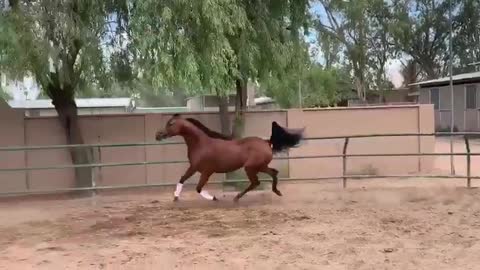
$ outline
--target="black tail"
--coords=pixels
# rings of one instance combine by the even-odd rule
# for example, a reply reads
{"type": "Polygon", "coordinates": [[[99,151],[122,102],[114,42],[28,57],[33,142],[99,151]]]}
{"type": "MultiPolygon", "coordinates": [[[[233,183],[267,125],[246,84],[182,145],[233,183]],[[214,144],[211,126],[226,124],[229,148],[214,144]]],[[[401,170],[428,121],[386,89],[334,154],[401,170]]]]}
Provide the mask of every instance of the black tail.
{"type": "Polygon", "coordinates": [[[291,130],[281,127],[275,120],[272,124],[272,130],[270,139],[270,143],[272,147],[273,152],[279,152],[298,145],[303,138],[303,129],[297,130],[291,130]]]}

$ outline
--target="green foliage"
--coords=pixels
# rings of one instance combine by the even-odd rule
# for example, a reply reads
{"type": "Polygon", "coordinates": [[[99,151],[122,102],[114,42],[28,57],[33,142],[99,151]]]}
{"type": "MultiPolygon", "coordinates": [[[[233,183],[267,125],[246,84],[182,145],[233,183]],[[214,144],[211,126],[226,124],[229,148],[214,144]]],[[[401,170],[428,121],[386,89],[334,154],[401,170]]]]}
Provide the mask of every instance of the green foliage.
{"type": "Polygon", "coordinates": [[[140,73],[156,87],[178,87],[187,90],[190,94],[201,92],[227,94],[234,88],[236,79],[244,81],[267,77],[284,69],[289,62],[295,44],[299,39],[298,30],[306,20],[308,1],[291,1],[283,0],[259,1],[221,0],[199,1],[160,1],[149,0],[138,2],[131,21],[132,29],[132,43],[136,53],[137,65],[140,73]]]}
{"type": "Polygon", "coordinates": [[[418,64],[420,76],[430,79],[448,75],[449,55],[449,37],[450,29],[448,13],[450,3],[452,12],[453,46],[453,63],[454,73],[474,71],[474,67],[467,65],[480,60],[480,2],[473,0],[439,0],[435,1],[425,0],[410,1],[406,0],[399,0],[398,4],[394,6],[393,11],[396,26],[390,30],[395,39],[395,44],[400,51],[410,56],[414,62],[418,64]]]}
{"type": "Polygon", "coordinates": [[[419,71],[418,64],[412,59],[409,60],[405,62],[407,63],[402,63],[402,68],[400,72],[404,80],[403,83],[403,87],[409,87],[410,84],[415,83],[421,80],[421,75],[419,71]]]}
{"type": "Polygon", "coordinates": [[[350,76],[341,70],[337,69],[331,69],[325,70],[315,65],[308,73],[304,83],[302,83],[302,91],[304,107],[317,107],[334,106],[339,102],[345,99],[352,98],[352,85],[350,81],[350,76]]]}
{"type": "Polygon", "coordinates": [[[371,79],[369,89],[380,91],[387,91],[391,89],[391,82],[386,77],[386,71],[387,61],[399,55],[399,51],[395,47],[394,38],[390,31],[396,27],[393,23],[393,15],[390,6],[384,1],[375,0],[370,2],[371,5],[369,9],[370,16],[368,21],[370,31],[367,38],[368,56],[367,65],[369,69],[371,79]]]}
{"type": "Polygon", "coordinates": [[[16,76],[33,75],[41,87],[50,97],[54,97],[62,90],[62,95],[72,98],[78,90],[86,89],[93,86],[103,88],[108,87],[112,78],[109,74],[109,62],[104,52],[111,45],[110,40],[114,40],[119,33],[113,33],[107,28],[110,15],[117,9],[121,10],[120,0],[113,5],[111,1],[103,1],[85,0],[81,1],[67,0],[62,1],[46,0],[38,0],[36,1],[10,1],[15,5],[4,11],[0,19],[0,72],[7,72],[16,76]]]}
{"type": "Polygon", "coordinates": [[[276,0],[264,1],[251,1],[246,0],[240,1],[242,7],[246,10],[249,26],[241,32],[230,39],[232,44],[236,45],[235,50],[238,56],[240,72],[243,78],[258,79],[263,79],[267,77],[283,74],[289,65],[302,53],[305,47],[301,46],[300,40],[301,36],[300,29],[307,31],[308,12],[307,14],[308,1],[301,0],[299,1],[276,0]]]}
{"type": "Polygon", "coordinates": [[[296,107],[299,103],[299,88],[301,89],[302,103],[302,107],[319,107],[334,106],[343,99],[353,98],[351,90],[352,86],[349,75],[340,69],[325,69],[317,65],[312,65],[301,77],[295,76],[289,76],[280,79],[276,78],[266,81],[261,85],[264,92],[269,96],[273,97],[278,104],[283,108],[287,108],[296,107]]]}
{"type": "Polygon", "coordinates": [[[135,48],[137,65],[140,74],[151,82],[153,86],[158,88],[177,87],[186,89],[191,93],[204,90],[211,91],[217,88],[225,91],[233,88],[234,81],[230,76],[239,74],[236,65],[236,56],[227,37],[247,27],[245,11],[235,4],[234,0],[222,1],[164,1],[148,0],[138,2],[131,21],[132,29],[132,47],[135,48]]]}
{"type": "Polygon", "coordinates": [[[342,46],[340,41],[336,37],[329,33],[323,31],[319,31],[317,35],[318,43],[321,52],[325,62],[324,66],[328,69],[334,66],[343,64],[340,61],[340,54],[342,50],[342,46]]]}
{"type": "MultiPolygon", "coordinates": [[[[449,0],[440,0],[436,1],[426,0],[417,0],[413,1],[405,0],[399,0],[397,4],[394,8],[396,27],[392,29],[398,49],[412,57],[420,66],[428,79],[432,79],[445,74],[448,70],[445,68],[448,60],[448,46],[449,24],[448,16],[449,0]]],[[[451,1],[454,6],[451,8],[455,9],[459,1],[451,1]]]]}
{"type": "Polygon", "coordinates": [[[299,84],[307,76],[309,67],[311,65],[308,53],[306,43],[300,43],[297,45],[292,47],[290,51],[283,60],[284,64],[276,67],[275,72],[271,72],[269,76],[265,76],[261,78],[260,83],[261,88],[260,91],[276,100],[279,105],[284,108],[290,108],[299,105],[299,96],[298,94],[299,84]]]}
{"type": "Polygon", "coordinates": [[[0,99],[2,99],[6,101],[10,100],[11,98],[11,97],[1,86],[0,84],[0,99]]]}
{"type": "Polygon", "coordinates": [[[349,68],[355,79],[355,87],[360,98],[365,98],[367,92],[370,87],[369,60],[369,40],[373,40],[369,35],[373,33],[371,23],[371,19],[377,11],[374,7],[381,6],[378,2],[383,0],[358,0],[346,2],[341,0],[321,0],[319,1],[325,10],[326,18],[319,18],[316,22],[316,30],[321,33],[321,36],[328,36],[337,40],[344,50],[347,60],[349,68]]]}
{"type": "Polygon", "coordinates": [[[388,61],[405,55],[412,60],[418,67],[415,77],[422,78],[435,78],[448,75],[449,51],[449,22],[448,13],[450,2],[452,7],[453,17],[453,64],[455,73],[471,71],[475,68],[467,64],[480,61],[480,2],[473,0],[396,0],[392,1],[378,0],[357,0],[353,1],[333,0],[317,0],[326,11],[314,21],[319,39],[319,47],[325,57],[326,66],[329,67],[333,64],[340,64],[338,53],[346,57],[345,63],[352,75],[360,98],[370,90],[384,90],[390,88],[390,83],[386,77],[385,68],[388,61]]]}
{"type": "Polygon", "coordinates": [[[476,69],[472,66],[467,65],[476,62],[480,62],[480,2],[477,0],[462,0],[460,6],[460,11],[456,19],[458,27],[458,31],[455,36],[453,49],[458,61],[456,67],[456,73],[467,72],[471,72],[476,69]]]}
{"type": "MultiPolygon", "coordinates": [[[[204,93],[225,95],[234,89],[236,80],[247,81],[259,81],[264,89],[286,108],[298,105],[299,80],[306,106],[334,104],[350,85],[350,73],[354,78],[354,84],[361,97],[370,90],[387,90],[392,86],[384,74],[387,61],[403,53],[411,57],[418,67],[418,76],[435,77],[446,74],[448,60],[448,0],[354,0],[314,0],[326,9],[322,18],[313,20],[319,39],[319,47],[325,59],[324,69],[310,65],[306,46],[301,41],[312,20],[308,14],[309,2],[305,0],[268,0],[264,1],[236,0],[169,1],[165,0],[126,1],[22,0],[10,1],[14,6],[0,11],[0,72],[8,72],[11,80],[32,74],[48,96],[52,96],[59,88],[72,96],[129,96],[139,94],[145,104],[170,104],[183,96],[204,93]]],[[[475,0],[452,0],[454,12],[454,63],[456,72],[470,71],[474,68],[467,64],[480,60],[480,3],[475,0]]]]}

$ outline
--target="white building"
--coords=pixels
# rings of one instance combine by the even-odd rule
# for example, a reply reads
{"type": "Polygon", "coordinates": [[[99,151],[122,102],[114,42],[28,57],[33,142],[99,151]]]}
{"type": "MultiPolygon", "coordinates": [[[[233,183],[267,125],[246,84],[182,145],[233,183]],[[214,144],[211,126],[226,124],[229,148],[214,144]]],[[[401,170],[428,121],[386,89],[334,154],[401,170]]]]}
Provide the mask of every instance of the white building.
{"type": "MultiPolygon", "coordinates": [[[[75,99],[78,109],[78,114],[82,115],[115,114],[130,113],[135,109],[135,101],[130,98],[79,98],[75,99]]],[[[57,114],[55,109],[50,99],[39,99],[37,100],[14,100],[8,101],[9,106],[16,109],[25,111],[25,115],[29,117],[42,116],[56,116],[57,114]]]]}
{"type": "Polygon", "coordinates": [[[13,100],[32,100],[37,99],[41,91],[40,87],[37,84],[33,77],[29,76],[25,76],[22,80],[7,80],[7,76],[4,74],[0,74],[0,88],[12,97],[13,100]]]}

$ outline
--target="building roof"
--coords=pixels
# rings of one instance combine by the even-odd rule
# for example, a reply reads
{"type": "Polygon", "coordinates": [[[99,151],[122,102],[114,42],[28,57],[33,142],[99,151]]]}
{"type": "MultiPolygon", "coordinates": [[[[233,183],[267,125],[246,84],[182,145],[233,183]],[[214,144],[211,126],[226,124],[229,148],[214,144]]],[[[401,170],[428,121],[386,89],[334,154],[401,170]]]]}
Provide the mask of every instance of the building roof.
{"type": "MultiPolygon", "coordinates": [[[[454,85],[460,84],[473,83],[480,82],[480,71],[476,71],[478,72],[475,72],[459,74],[452,76],[452,80],[454,85]]],[[[413,83],[408,86],[411,86],[429,87],[436,86],[444,86],[449,85],[450,79],[450,77],[445,77],[437,79],[429,80],[421,82],[413,83]]]]}
{"type": "MultiPolygon", "coordinates": [[[[100,108],[123,107],[129,107],[133,104],[131,98],[79,98],[75,100],[78,108],[100,108]]],[[[54,107],[50,99],[38,99],[36,100],[14,100],[8,101],[9,106],[13,108],[20,109],[53,109],[54,107]]]]}
{"type": "Polygon", "coordinates": [[[136,107],[135,110],[136,113],[155,113],[164,112],[168,113],[175,112],[187,112],[189,111],[187,107],[185,106],[181,106],[183,107],[136,107]]]}

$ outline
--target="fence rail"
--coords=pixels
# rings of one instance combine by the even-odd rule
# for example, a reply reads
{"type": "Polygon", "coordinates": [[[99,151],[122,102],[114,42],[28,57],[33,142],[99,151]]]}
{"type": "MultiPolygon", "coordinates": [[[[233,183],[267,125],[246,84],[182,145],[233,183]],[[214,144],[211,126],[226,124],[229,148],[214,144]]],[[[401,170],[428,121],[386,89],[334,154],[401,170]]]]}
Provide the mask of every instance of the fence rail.
{"type": "MultiPolygon", "coordinates": [[[[370,134],[339,136],[313,137],[305,138],[305,140],[336,140],[343,139],[344,141],[342,154],[334,155],[320,155],[277,157],[273,158],[276,160],[334,158],[342,158],[342,176],[309,178],[308,179],[298,178],[281,178],[280,181],[304,181],[327,180],[342,180],[343,187],[346,188],[348,179],[387,178],[443,178],[467,179],[467,187],[470,188],[472,179],[480,179],[480,176],[471,176],[471,156],[480,156],[480,153],[475,153],[470,151],[470,137],[480,137],[480,132],[438,132],[436,133],[402,133],[380,134],[370,134]],[[424,175],[420,174],[398,175],[357,175],[347,174],[347,159],[358,157],[401,157],[403,156],[465,156],[467,163],[467,175],[424,175]],[[373,154],[348,154],[348,146],[351,139],[383,137],[406,137],[408,136],[412,137],[451,136],[463,136],[466,147],[466,152],[444,153],[397,153],[387,154],[383,153],[373,154]]],[[[144,142],[140,143],[100,144],[64,145],[36,146],[18,146],[0,147],[0,155],[2,152],[17,151],[48,150],[74,148],[92,148],[117,147],[159,146],[185,144],[182,142],[144,142]]],[[[188,160],[175,160],[171,161],[154,161],[134,162],[112,163],[99,163],[35,167],[13,168],[0,169],[0,173],[5,172],[46,170],[53,170],[73,168],[94,168],[128,166],[169,164],[188,163],[188,160]]],[[[177,184],[173,182],[169,183],[114,186],[96,186],[93,178],[91,187],[82,187],[46,190],[30,190],[18,192],[0,192],[0,196],[26,194],[39,194],[89,190],[100,190],[134,188],[147,187],[172,186],[177,184]]],[[[236,179],[209,183],[216,184],[248,182],[248,180],[242,179],[236,179]]],[[[267,182],[272,181],[269,179],[261,179],[260,181],[267,182]]]]}
{"type": "MultiPolygon", "coordinates": [[[[40,150],[50,150],[72,148],[80,148],[99,147],[103,148],[108,147],[124,147],[147,146],[179,145],[186,144],[183,142],[173,141],[167,142],[153,142],[131,143],[103,144],[78,144],[62,145],[28,146],[16,146],[0,147],[0,151],[17,151],[40,150]]],[[[313,137],[306,138],[303,140],[327,140],[344,139],[348,138],[350,139],[361,138],[384,137],[415,137],[450,136],[480,136],[480,132],[437,132],[435,133],[398,133],[376,134],[349,135],[341,136],[335,136],[313,137]]],[[[270,139],[268,138],[262,138],[265,139],[270,139]]]]}

